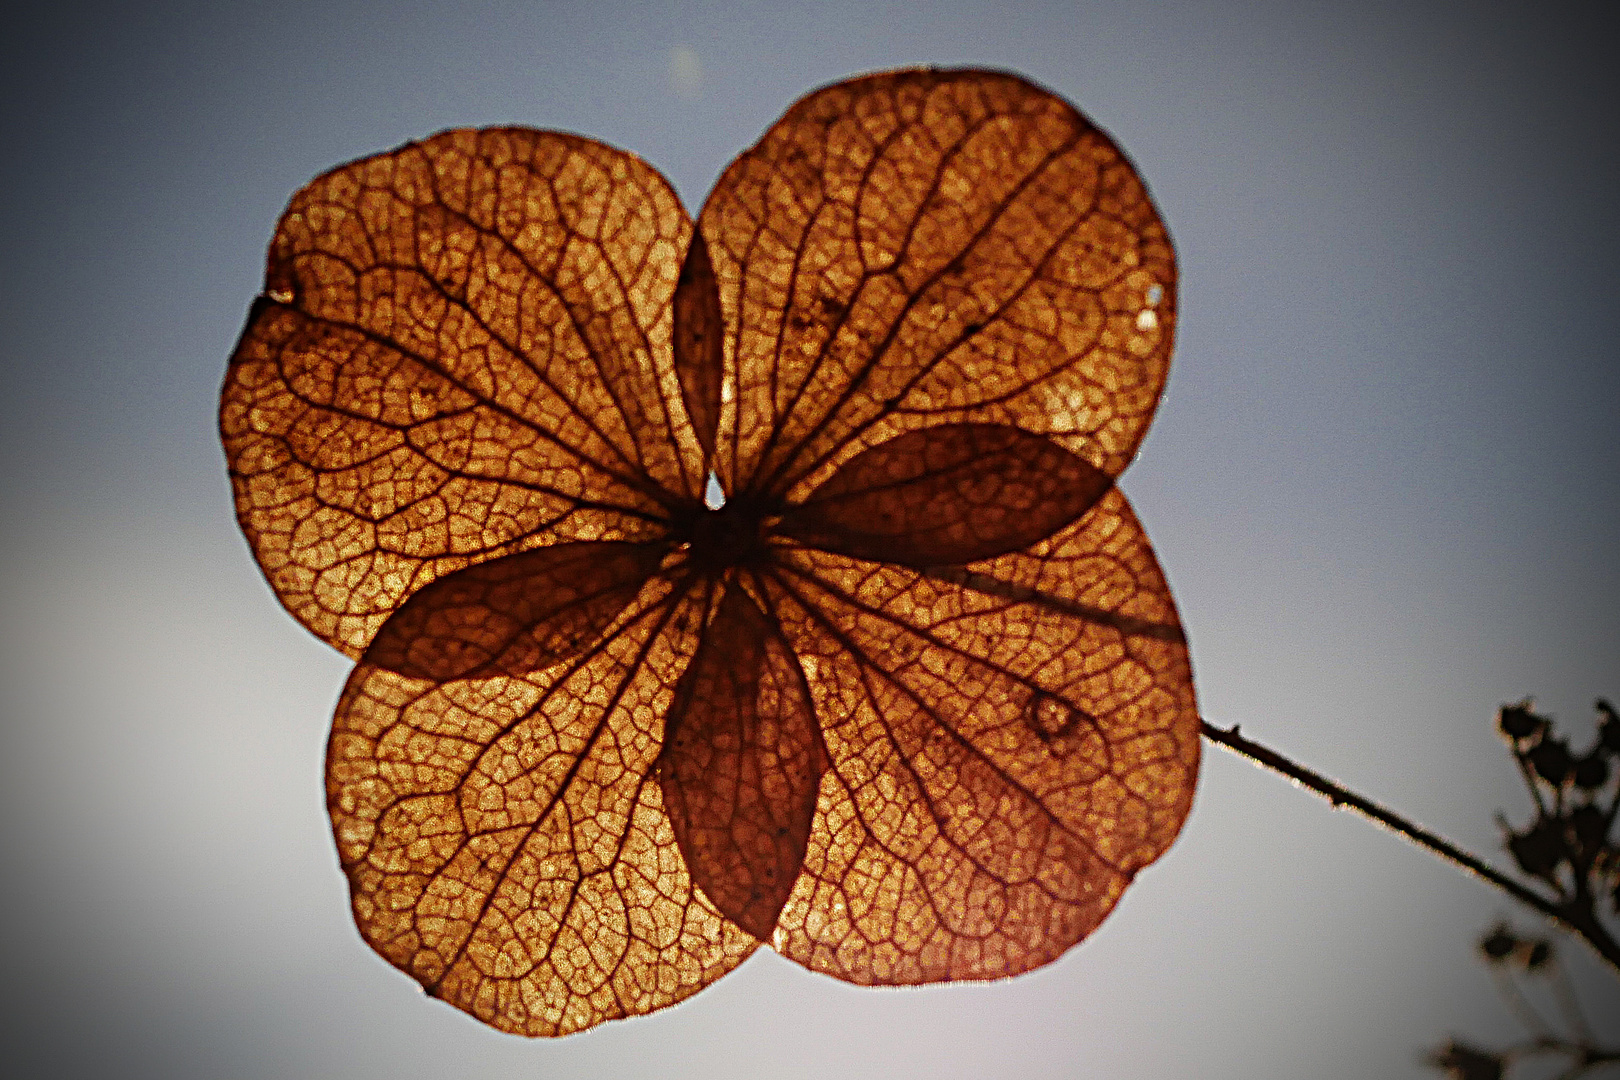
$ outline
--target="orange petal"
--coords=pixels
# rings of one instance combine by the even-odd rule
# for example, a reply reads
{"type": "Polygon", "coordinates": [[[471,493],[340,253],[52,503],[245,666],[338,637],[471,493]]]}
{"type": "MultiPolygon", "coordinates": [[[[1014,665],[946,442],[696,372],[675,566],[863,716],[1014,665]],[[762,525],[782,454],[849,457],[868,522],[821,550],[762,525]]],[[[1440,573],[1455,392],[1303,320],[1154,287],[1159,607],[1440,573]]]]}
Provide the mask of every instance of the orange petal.
{"type": "Polygon", "coordinates": [[[661,562],[662,545],[615,542],[573,542],[516,554],[463,568],[437,580],[417,592],[380,628],[361,661],[408,677],[445,681],[473,676],[520,675],[572,658],[598,639],[661,562]]]}
{"type": "Polygon", "coordinates": [[[1054,960],[1101,923],[1134,875],[1168,849],[1190,810],[1199,756],[1199,724],[1189,661],[1168,589],[1143,532],[1116,488],[1076,522],[1033,548],[937,575],[821,551],[783,547],[766,588],[803,667],[830,760],[800,879],[780,917],[773,944],[782,954],[821,971],[858,983],[910,983],[1005,977],[1054,960]]]}
{"type": "Polygon", "coordinates": [[[1003,425],[953,423],[905,433],[856,455],[782,518],[781,531],[814,546],[864,559],[922,566],[960,564],[1020,550],[1048,536],[1080,516],[1113,484],[1110,476],[1046,438],[1003,425]]]}
{"type": "Polygon", "coordinates": [[[255,305],[226,375],[220,421],[242,526],[268,579],[287,608],[315,633],[355,657],[408,594],[450,571],[521,549],[568,540],[640,540],[657,535],[672,493],[698,499],[705,476],[702,450],[681,411],[673,363],[671,303],[692,229],[668,182],[635,156],[576,136],[516,129],[450,132],[327,172],[294,196],[272,241],[264,295],[255,305]]]}
{"type": "Polygon", "coordinates": [[[569,661],[529,675],[437,683],[361,663],[350,678],[334,719],[327,766],[328,805],[359,931],[374,949],[441,999],[502,1030],[531,1036],[567,1034],[616,1017],[650,1012],[685,998],[738,965],[759,943],[724,917],[694,888],[652,772],[676,678],[696,644],[699,604],[671,596],[667,584],[655,578],[612,634],[569,661]]]}
{"type": "Polygon", "coordinates": [[[1176,270],[1169,238],[1137,174],[1113,143],[1067,103],[1016,76],[982,71],[913,70],[875,75],[829,86],[799,101],[723,174],[698,217],[717,275],[728,333],[727,364],[736,397],[722,417],[718,465],[728,492],[757,491],[797,501],[843,460],[905,431],[948,422],[998,422],[1045,434],[1112,477],[1125,469],[1146,429],[1165,379],[1174,327],[1176,270]]]}
{"type": "Polygon", "coordinates": [[[801,668],[777,627],[735,582],[727,590],[680,684],[667,719],[659,772],[665,803],[683,857],[695,882],[722,913],[756,938],[768,941],[801,868],[825,759],[801,668]]]}

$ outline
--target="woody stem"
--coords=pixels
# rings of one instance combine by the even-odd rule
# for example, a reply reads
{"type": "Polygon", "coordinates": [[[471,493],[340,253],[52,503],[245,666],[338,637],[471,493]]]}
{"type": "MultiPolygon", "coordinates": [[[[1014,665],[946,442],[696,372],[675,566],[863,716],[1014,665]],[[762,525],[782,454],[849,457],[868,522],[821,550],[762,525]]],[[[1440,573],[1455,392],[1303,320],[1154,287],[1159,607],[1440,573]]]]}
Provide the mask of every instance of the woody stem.
{"type": "Polygon", "coordinates": [[[1201,720],[1203,736],[1286,777],[1328,800],[1333,806],[1350,808],[1497,887],[1584,939],[1620,974],[1620,944],[1598,923],[1588,896],[1584,905],[1572,899],[1563,904],[1540,895],[1434,833],[1410,821],[1395,812],[1349,790],[1321,774],[1241,735],[1238,724],[1226,731],[1201,720]]]}

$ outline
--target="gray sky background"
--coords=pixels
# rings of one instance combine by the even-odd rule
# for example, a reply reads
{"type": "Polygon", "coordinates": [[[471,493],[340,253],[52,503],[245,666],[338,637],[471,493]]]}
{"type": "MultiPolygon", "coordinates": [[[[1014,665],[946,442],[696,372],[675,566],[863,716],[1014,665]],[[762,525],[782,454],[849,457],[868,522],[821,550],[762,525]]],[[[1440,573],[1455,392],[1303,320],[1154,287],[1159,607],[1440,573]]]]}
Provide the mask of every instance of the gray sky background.
{"type": "MultiPolygon", "coordinates": [[[[228,1078],[626,1077],[1162,1078],[1419,1077],[1421,1052],[1452,1034],[1502,1042],[1519,1030],[1472,950],[1479,932],[1516,909],[1503,895],[1212,746],[1179,844],[1139,879],[1095,936],[1043,971],[1000,984],[872,992],[813,975],[766,952],[682,1006],[555,1042],[504,1037],[429,999],[365,948],[352,927],[321,800],[322,741],[348,664],[281,613],[236,532],[214,420],[218,385],[286,198],[318,171],[447,127],[510,123],[575,130],[637,152],[665,172],[695,211],[720,169],[805,91],[858,72],[921,63],[1010,67],[1068,97],[1127,148],[1168,220],[1182,260],[1180,338],[1166,402],[1124,485],[1154,540],[1189,631],[1205,711],[1501,861],[1495,809],[1523,821],[1527,799],[1489,724],[1497,704],[1532,693],[1585,742],[1595,695],[1620,698],[1620,302],[1620,34],[1601,6],[1563,3],[826,4],[58,4],[10,19],[0,49],[0,506],[0,1071],[37,1077],[228,1078]]],[[[1620,988],[1577,948],[1568,950],[1592,1019],[1620,1039],[1620,988]]]]}

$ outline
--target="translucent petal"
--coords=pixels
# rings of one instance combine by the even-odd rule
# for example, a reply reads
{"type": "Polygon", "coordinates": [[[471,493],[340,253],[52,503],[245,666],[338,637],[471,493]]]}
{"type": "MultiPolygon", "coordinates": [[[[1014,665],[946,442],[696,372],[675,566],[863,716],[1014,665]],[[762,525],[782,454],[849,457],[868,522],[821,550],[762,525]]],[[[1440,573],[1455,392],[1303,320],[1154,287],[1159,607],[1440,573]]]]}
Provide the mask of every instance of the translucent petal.
{"type": "Polygon", "coordinates": [[[784,549],[768,590],[804,668],[830,759],[800,881],[780,918],[776,949],[818,970],[861,983],[910,983],[1009,976],[1055,959],[1102,921],[1134,874],[1167,850],[1190,809],[1199,754],[1199,726],[1188,657],[1169,594],[1141,528],[1119,492],[1111,491],[1078,522],[1028,551],[937,574],[807,549],[784,549]]]}
{"type": "Polygon", "coordinates": [[[706,475],[702,452],[680,406],[671,348],[672,302],[691,224],[665,179],[633,155],[576,136],[514,129],[449,132],[335,169],[294,195],[271,244],[264,296],[256,303],[225,378],[220,421],[241,524],[269,581],[289,610],[314,632],[355,657],[402,599],[429,581],[474,562],[565,540],[638,540],[656,536],[672,492],[699,498],[706,475]]]}
{"type": "Polygon", "coordinates": [[[500,1029],[528,1035],[562,1035],[609,1019],[653,1011],[688,996],[740,963],[758,944],[694,890],[653,773],[674,684],[693,647],[701,610],[655,581],[610,634],[570,662],[533,675],[445,682],[412,679],[364,663],[356,668],[337,711],[328,754],[328,803],[358,927],[371,946],[438,996],[500,1029]]]}
{"type": "Polygon", "coordinates": [[[802,99],[724,172],[698,218],[717,274],[727,330],[726,373],[735,390],[722,416],[719,467],[728,492],[756,490],[798,499],[842,461],[904,431],[941,423],[992,422],[1047,435],[1112,477],[1123,471],[1147,427],[1166,377],[1174,325],[1176,271],[1168,235],[1133,168],[1111,141],[1064,101],[1015,76],[981,71],[914,70],[874,75],[829,86],[802,99]]]}

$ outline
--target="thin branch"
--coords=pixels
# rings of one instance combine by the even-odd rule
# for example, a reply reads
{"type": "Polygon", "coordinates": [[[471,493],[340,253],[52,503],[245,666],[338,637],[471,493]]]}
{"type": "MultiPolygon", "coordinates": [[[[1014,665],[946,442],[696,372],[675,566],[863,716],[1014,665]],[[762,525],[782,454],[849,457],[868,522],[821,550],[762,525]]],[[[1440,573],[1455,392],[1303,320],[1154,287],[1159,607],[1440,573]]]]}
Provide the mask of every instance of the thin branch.
{"type": "Polygon", "coordinates": [[[1610,965],[1620,972],[1620,947],[1592,917],[1591,912],[1567,908],[1531,890],[1434,833],[1411,822],[1400,815],[1349,790],[1326,777],[1240,735],[1238,724],[1226,731],[1201,720],[1203,736],[1289,778],[1330,801],[1336,807],[1348,807],[1490,883],[1585,939],[1610,965]]]}

